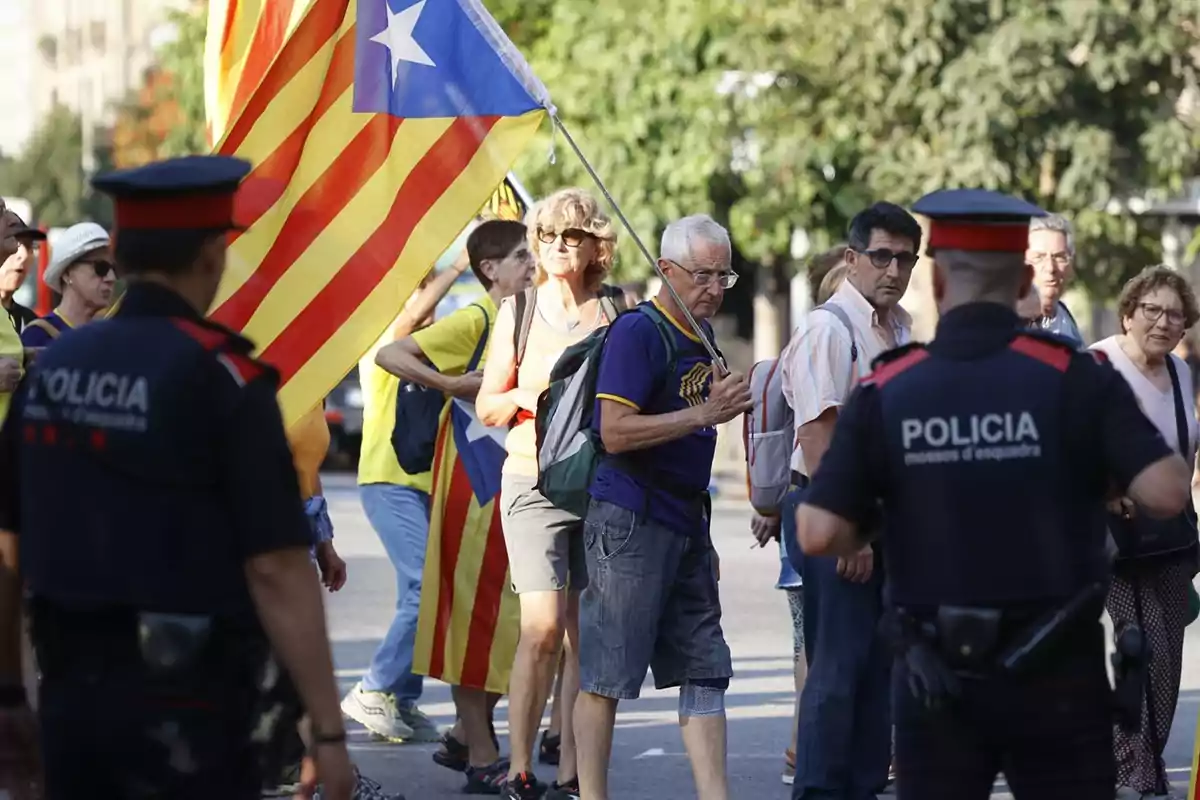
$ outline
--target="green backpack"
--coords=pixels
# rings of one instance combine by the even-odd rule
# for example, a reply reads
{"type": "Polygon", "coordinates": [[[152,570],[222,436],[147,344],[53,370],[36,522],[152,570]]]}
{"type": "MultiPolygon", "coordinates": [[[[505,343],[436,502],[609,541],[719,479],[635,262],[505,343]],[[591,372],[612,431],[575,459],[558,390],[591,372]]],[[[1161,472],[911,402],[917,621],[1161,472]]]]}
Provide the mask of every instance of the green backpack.
{"type": "MultiPolygon", "coordinates": [[[[593,424],[599,361],[609,327],[592,332],[588,337],[565,350],[551,371],[549,385],[539,398],[535,424],[539,473],[537,489],[555,506],[583,518],[586,514],[590,498],[589,491],[597,464],[604,455],[603,446],[593,424]]],[[[668,367],[663,376],[674,375],[678,356],[676,341],[671,322],[652,304],[646,303],[622,313],[641,313],[651,318],[667,350],[668,367]]]]}

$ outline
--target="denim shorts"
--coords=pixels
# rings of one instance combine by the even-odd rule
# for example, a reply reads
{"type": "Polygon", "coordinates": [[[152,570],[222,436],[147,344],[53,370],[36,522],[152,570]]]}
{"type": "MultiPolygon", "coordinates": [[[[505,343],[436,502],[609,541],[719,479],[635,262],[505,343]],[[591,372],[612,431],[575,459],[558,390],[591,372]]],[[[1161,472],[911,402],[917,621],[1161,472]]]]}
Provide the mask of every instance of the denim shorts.
{"type": "Polygon", "coordinates": [[[585,522],[584,541],[590,582],[580,599],[580,670],[581,690],[613,699],[637,699],[648,668],[653,670],[656,688],[662,689],[697,680],[732,678],[731,654],[723,634],[714,550],[706,527],[689,537],[609,502],[592,500],[585,522]]]}

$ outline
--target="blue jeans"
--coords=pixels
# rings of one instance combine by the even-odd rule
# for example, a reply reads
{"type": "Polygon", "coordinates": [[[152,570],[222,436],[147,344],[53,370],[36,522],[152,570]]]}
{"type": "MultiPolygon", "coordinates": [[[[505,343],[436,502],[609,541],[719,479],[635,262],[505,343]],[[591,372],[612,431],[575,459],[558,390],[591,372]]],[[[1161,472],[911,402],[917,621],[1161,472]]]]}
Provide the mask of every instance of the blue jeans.
{"type": "Polygon", "coordinates": [[[789,589],[800,588],[803,584],[802,577],[793,566],[788,551],[789,546],[795,548],[796,527],[795,514],[805,494],[805,490],[793,486],[785,496],[780,506],[781,527],[779,544],[781,565],[780,572],[776,585],[776,589],[789,589]]]}
{"type": "Polygon", "coordinates": [[[836,575],[836,558],[804,556],[803,566],[804,620],[809,673],[801,697],[793,800],[873,800],[886,785],[891,755],[890,651],[877,630],[882,608],[882,566],[878,559],[871,580],[864,584],[850,582],[836,575]]]}
{"type": "Polygon", "coordinates": [[[360,486],[361,501],[368,520],[379,537],[396,572],[397,584],[396,614],[362,681],[363,690],[394,693],[400,706],[410,706],[420,697],[423,687],[423,676],[413,674],[412,669],[418,621],[421,588],[429,526],[429,497],[427,493],[412,488],[391,484],[377,483],[360,486]]]}

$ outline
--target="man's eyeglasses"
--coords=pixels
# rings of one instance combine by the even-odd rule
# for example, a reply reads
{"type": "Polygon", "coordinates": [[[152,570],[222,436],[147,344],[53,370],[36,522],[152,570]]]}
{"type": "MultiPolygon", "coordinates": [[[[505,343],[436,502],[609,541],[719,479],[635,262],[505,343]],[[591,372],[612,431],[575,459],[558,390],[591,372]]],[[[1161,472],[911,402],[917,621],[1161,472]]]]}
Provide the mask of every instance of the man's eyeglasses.
{"type": "Polygon", "coordinates": [[[1064,252],[1046,253],[1037,251],[1028,253],[1028,261],[1032,264],[1039,264],[1044,263],[1049,260],[1054,262],[1057,266],[1065,266],[1071,262],[1071,257],[1070,253],[1064,252]]]}
{"type": "Polygon", "coordinates": [[[896,251],[886,248],[878,248],[869,250],[855,250],[854,252],[867,256],[871,264],[878,269],[887,269],[894,260],[898,268],[903,271],[911,270],[916,264],[919,259],[918,254],[907,251],[896,251]]]}
{"type": "Polygon", "coordinates": [[[1154,323],[1165,315],[1168,323],[1173,326],[1179,327],[1184,325],[1186,318],[1184,312],[1176,309],[1166,309],[1158,304],[1140,303],[1138,305],[1147,321],[1154,323]]]}
{"type": "Polygon", "coordinates": [[[733,287],[739,278],[738,274],[731,270],[719,271],[689,269],[673,261],[667,260],[672,265],[689,274],[694,284],[699,287],[707,286],[716,281],[721,288],[726,289],[733,287]]]}
{"type": "Polygon", "coordinates": [[[594,238],[594,235],[587,231],[577,228],[569,228],[559,232],[552,231],[543,229],[539,227],[537,230],[537,237],[542,243],[549,244],[553,244],[560,235],[566,247],[575,248],[581,246],[584,241],[589,238],[594,238]]]}

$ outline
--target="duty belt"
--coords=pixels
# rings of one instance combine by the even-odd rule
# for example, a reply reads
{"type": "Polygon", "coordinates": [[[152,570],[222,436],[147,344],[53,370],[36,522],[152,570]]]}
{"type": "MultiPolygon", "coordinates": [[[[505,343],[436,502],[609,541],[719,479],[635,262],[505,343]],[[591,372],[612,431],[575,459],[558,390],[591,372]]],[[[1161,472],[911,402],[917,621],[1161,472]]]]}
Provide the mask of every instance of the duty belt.
{"type": "Polygon", "coordinates": [[[100,683],[113,674],[134,672],[139,675],[146,695],[162,709],[178,708],[180,698],[198,701],[202,705],[219,706],[246,731],[247,743],[255,749],[265,771],[281,770],[289,734],[304,713],[289,679],[277,666],[261,628],[223,617],[201,614],[156,613],[125,608],[88,612],[71,611],[35,597],[30,601],[31,633],[41,673],[62,680],[100,683]]]}
{"type": "Polygon", "coordinates": [[[941,606],[927,611],[913,611],[903,608],[890,609],[884,619],[886,634],[908,669],[910,690],[928,709],[948,706],[960,692],[961,680],[1028,674],[1065,639],[1077,633],[1083,620],[1100,616],[1108,581],[1095,581],[1060,607],[1039,613],[1016,614],[1002,609],[953,606],[941,606]]]}

